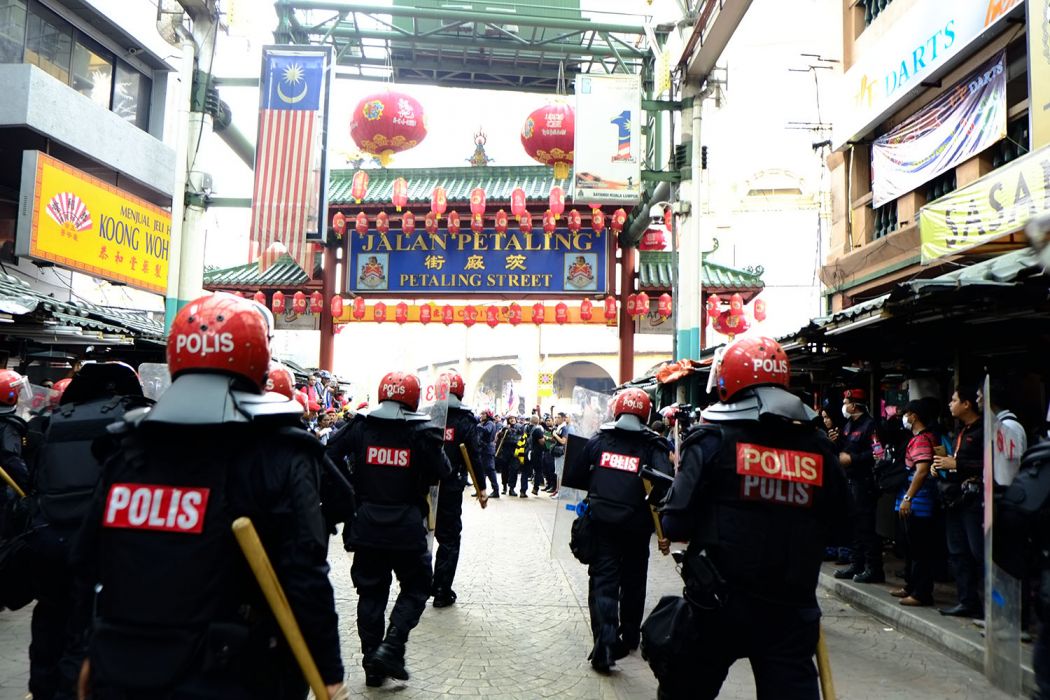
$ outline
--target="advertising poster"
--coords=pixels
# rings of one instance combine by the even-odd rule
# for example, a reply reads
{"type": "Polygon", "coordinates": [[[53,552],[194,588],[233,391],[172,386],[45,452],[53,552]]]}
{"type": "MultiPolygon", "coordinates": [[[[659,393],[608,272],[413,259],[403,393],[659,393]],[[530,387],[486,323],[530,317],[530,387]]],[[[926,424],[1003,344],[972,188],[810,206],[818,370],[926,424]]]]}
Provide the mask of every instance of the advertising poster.
{"type": "Polygon", "coordinates": [[[642,190],[641,175],[641,77],[636,75],[579,75],[576,80],[576,123],[589,125],[586,129],[577,128],[575,132],[573,201],[587,203],[624,205],[640,203],[642,190]]]}
{"type": "Polygon", "coordinates": [[[1050,0],[1030,0],[1027,7],[1028,17],[1029,96],[1030,146],[1034,150],[1050,144],[1050,0]]]}

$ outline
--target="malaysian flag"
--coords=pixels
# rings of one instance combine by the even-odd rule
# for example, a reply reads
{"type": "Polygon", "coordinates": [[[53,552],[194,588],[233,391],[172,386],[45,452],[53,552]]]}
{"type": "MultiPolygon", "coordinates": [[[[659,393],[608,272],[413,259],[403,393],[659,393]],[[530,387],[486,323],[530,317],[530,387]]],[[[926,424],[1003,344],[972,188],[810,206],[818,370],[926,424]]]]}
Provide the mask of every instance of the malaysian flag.
{"type": "Polygon", "coordinates": [[[632,127],[630,118],[631,114],[630,110],[624,110],[610,122],[618,127],[618,146],[616,155],[611,159],[614,161],[632,161],[632,127]]]}
{"type": "Polygon", "coordinates": [[[313,272],[312,247],[307,241],[308,232],[320,233],[323,220],[323,139],[327,81],[327,51],[265,47],[263,51],[263,67],[260,96],[260,111],[250,234],[250,259],[258,262],[260,271],[265,270],[283,254],[288,253],[308,275],[313,272]]]}

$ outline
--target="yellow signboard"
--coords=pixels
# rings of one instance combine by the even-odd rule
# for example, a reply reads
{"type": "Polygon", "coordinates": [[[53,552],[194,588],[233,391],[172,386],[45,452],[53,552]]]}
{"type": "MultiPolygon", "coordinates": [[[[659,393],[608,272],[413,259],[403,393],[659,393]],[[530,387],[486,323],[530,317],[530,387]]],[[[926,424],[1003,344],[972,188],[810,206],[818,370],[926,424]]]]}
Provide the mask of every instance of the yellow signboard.
{"type": "Polygon", "coordinates": [[[1050,145],[1019,158],[978,180],[923,207],[920,212],[921,259],[923,265],[945,256],[957,254],[1020,230],[1033,218],[1050,211],[1050,145]]]}
{"type": "Polygon", "coordinates": [[[54,263],[60,266],[162,295],[166,292],[171,231],[170,212],[38,151],[25,151],[23,160],[21,209],[19,213],[16,254],[54,263]]]}
{"type": "Polygon", "coordinates": [[[1050,144],[1050,3],[1046,0],[1028,0],[1028,26],[1029,88],[1030,142],[1032,148],[1038,148],[1050,144]]]}

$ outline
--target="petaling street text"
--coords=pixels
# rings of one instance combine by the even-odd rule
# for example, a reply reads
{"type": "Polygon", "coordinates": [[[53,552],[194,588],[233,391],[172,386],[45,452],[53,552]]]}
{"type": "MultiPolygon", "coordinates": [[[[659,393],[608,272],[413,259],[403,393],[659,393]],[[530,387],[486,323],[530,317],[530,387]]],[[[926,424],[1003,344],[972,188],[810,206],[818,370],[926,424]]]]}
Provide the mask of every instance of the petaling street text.
{"type": "Polygon", "coordinates": [[[594,248],[593,232],[524,233],[520,232],[463,233],[450,238],[446,232],[432,235],[393,233],[384,234],[373,230],[366,235],[363,244],[356,248],[360,252],[383,252],[449,250],[450,245],[453,250],[500,251],[546,251],[585,252],[594,248]]]}
{"type": "Polygon", "coordinates": [[[552,283],[553,274],[548,274],[400,274],[400,286],[404,288],[424,288],[437,287],[460,288],[504,287],[519,288],[549,288],[552,283]]]}

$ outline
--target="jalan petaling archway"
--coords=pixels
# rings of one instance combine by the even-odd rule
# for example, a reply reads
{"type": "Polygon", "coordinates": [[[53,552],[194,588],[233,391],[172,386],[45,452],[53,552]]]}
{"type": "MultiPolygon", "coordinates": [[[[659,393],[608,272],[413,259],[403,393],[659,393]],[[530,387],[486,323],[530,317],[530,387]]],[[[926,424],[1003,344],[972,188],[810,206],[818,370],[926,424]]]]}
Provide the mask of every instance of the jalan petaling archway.
{"type": "Polygon", "coordinates": [[[596,363],[587,361],[574,361],[563,366],[555,372],[553,380],[554,395],[560,400],[572,399],[573,388],[577,386],[593,391],[605,393],[611,393],[616,385],[609,372],[596,363]]]}

